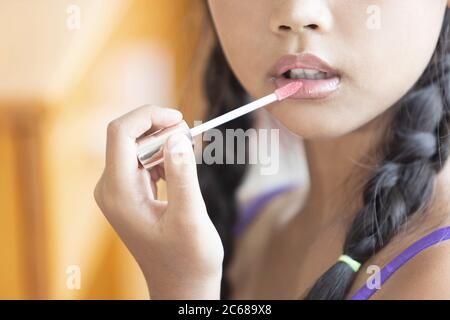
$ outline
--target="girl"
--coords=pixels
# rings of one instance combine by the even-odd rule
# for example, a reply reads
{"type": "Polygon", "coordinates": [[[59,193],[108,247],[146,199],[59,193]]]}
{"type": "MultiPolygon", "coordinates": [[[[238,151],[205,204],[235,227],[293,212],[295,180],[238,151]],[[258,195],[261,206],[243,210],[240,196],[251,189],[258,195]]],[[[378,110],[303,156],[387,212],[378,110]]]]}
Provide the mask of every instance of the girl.
{"type": "MultiPolygon", "coordinates": [[[[291,131],[304,139],[311,183],[307,195],[300,189],[292,188],[265,198],[254,211],[258,216],[246,230],[235,237],[232,231],[237,222],[236,190],[245,172],[244,165],[199,165],[199,184],[194,156],[189,141],[183,136],[173,135],[166,144],[164,166],[148,172],[138,167],[134,140],[144,133],[179,122],[183,116],[177,111],[155,106],[141,107],[111,122],[108,128],[106,167],[95,189],[95,200],[138,262],[145,276],[152,298],[189,299],[218,299],[222,287],[222,297],[276,299],[407,299],[450,298],[450,230],[449,225],[450,167],[446,165],[449,151],[450,83],[449,0],[358,0],[351,1],[329,0],[208,0],[207,4],[216,30],[217,41],[209,62],[205,82],[210,118],[226,112],[228,106],[243,105],[247,96],[260,97],[291,81],[302,81],[303,87],[293,98],[267,107],[269,113],[291,131]],[[161,177],[167,181],[168,202],[155,199],[155,183],[161,177]]],[[[244,116],[219,128],[250,128],[253,124],[250,116],[244,116]]]]}

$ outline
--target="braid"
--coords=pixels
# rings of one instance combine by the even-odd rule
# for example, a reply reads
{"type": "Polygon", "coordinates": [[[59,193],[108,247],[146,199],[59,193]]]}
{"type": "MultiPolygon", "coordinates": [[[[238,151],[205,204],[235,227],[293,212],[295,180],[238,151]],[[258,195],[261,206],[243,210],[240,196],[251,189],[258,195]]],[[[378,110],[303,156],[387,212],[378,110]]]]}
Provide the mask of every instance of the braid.
{"type": "MultiPolygon", "coordinates": [[[[226,164],[224,160],[222,165],[218,164],[210,165],[203,164],[199,165],[198,172],[200,184],[208,212],[221,237],[224,248],[223,272],[221,298],[226,300],[229,296],[230,290],[225,271],[230,261],[233,247],[233,236],[232,232],[237,216],[237,209],[236,190],[243,178],[246,170],[246,164],[226,164]]],[[[216,117],[239,105],[243,105],[247,97],[246,92],[234,75],[219,44],[216,43],[208,62],[204,79],[204,85],[206,93],[206,98],[209,105],[207,119],[216,117]]],[[[251,115],[246,115],[225,124],[217,128],[221,131],[224,138],[226,129],[240,129],[246,130],[252,127],[252,120],[251,115]]],[[[235,150],[224,150],[223,155],[225,160],[231,155],[235,156],[235,150]]]]}
{"type": "MultiPolygon", "coordinates": [[[[363,191],[363,205],[351,225],[344,243],[343,253],[363,264],[382,249],[401,229],[411,216],[425,209],[430,203],[437,174],[443,167],[449,155],[450,141],[449,131],[450,105],[449,85],[450,51],[448,47],[449,25],[449,14],[447,10],[443,27],[436,50],[428,66],[419,80],[397,105],[391,128],[387,137],[388,142],[383,151],[384,158],[366,184],[363,191]]],[[[348,293],[356,275],[348,265],[342,262],[337,262],[321,276],[307,295],[306,299],[344,299],[348,293]]]]}

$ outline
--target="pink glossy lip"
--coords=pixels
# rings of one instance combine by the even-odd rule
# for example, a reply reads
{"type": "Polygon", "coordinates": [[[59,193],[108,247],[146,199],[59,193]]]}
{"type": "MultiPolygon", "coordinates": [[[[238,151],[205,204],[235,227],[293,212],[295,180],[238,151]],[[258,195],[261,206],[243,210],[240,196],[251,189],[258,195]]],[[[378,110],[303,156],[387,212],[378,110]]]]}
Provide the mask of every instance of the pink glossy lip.
{"type": "Polygon", "coordinates": [[[341,81],[341,77],[339,72],[331,67],[325,62],[316,56],[305,53],[304,54],[288,55],[283,56],[276,64],[272,72],[272,77],[274,77],[277,87],[280,88],[292,82],[301,82],[303,86],[296,94],[290,97],[296,99],[321,99],[329,96],[339,89],[341,81]],[[305,79],[288,79],[283,76],[284,73],[294,68],[299,68],[316,70],[328,73],[329,77],[328,79],[315,80],[305,79]]]}

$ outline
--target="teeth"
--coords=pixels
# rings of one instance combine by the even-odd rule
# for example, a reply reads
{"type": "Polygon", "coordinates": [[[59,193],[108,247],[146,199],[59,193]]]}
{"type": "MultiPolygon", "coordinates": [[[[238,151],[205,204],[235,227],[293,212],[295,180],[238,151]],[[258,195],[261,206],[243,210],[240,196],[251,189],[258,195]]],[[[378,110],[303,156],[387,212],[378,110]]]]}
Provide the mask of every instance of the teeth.
{"type": "Polygon", "coordinates": [[[317,73],[318,75],[319,71],[315,70],[303,69],[305,70],[303,70],[307,77],[315,77],[317,73]]]}
{"type": "Polygon", "coordinates": [[[305,69],[292,69],[289,74],[290,78],[299,79],[305,79],[307,75],[305,71],[305,69]]]}
{"type": "Polygon", "coordinates": [[[308,69],[302,69],[298,68],[300,69],[292,69],[286,73],[287,77],[291,79],[303,79],[316,80],[325,79],[329,78],[327,73],[316,70],[308,69]]]}

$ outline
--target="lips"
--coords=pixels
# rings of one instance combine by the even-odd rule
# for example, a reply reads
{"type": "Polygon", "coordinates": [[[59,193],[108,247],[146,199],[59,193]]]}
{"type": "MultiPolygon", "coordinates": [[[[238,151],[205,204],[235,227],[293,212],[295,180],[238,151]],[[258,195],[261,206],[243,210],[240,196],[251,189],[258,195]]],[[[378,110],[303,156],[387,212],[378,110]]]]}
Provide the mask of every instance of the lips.
{"type": "Polygon", "coordinates": [[[299,54],[297,55],[287,55],[282,57],[277,63],[272,71],[272,75],[278,88],[282,87],[292,82],[302,82],[303,86],[292,98],[297,99],[321,99],[329,96],[338,90],[341,82],[341,77],[340,73],[318,57],[311,54],[299,54]]]}

